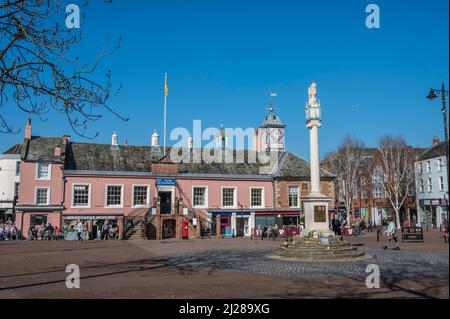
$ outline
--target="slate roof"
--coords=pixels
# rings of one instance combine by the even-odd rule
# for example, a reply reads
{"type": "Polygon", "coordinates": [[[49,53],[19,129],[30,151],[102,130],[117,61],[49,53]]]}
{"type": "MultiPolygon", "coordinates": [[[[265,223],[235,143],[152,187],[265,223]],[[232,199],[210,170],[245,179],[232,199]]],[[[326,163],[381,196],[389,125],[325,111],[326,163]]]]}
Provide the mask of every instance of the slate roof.
{"type": "MultiPolygon", "coordinates": [[[[66,170],[117,172],[150,173],[152,163],[160,161],[164,164],[163,153],[161,147],[104,144],[71,142],[66,145],[64,139],[52,137],[32,137],[32,140],[25,140],[22,149],[22,159],[30,161],[43,160],[55,160],[53,155],[55,146],[60,145],[62,150],[62,161],[64,161],[66,170]]],[[[201,148],[190,151],[186,148],[181,150],[175,155],[179,156],[178,160],[171,159],[175,162],[179,162],[179,173],[192,174],[250,175],[270,176],[281,179],[285,178],[302,180],[309,179],[309,163],[290,152],[279,153],[279,167],[272,167],[277,161],[273,160],[266,164],[248,161],[249,157],[256,156],[253,151],[243,150],[235,150],[229,153],[224,162],[221,157],[225,155],[218,154],[211,156],[209,162],[201,155],[202,163],[194,163],[191,159],[192,153],[201,154],[201,148]],[[243,158],[242,162],[236,162],[233,158],[243,158]],[[217,160],[213,161],[215,155],[217,160]]],[[[334,179],[334,175],[321,169],[321,177],[334,179]]],[[[166,154],[170,154],[171,148],[166,148],[166,154]]],[[[208,154],[214,154],[211,148],[208,154]]]]}
{"type": "Polygon", "coordinates": [[[21,148],[22,144],[18,143],[20,144],[17,144],[13,146],[4,152],[3,154],[20,154],[21,152],[21,148]]]}
{"type": "Polygon", "coordinates": [[[445,142],[445,141],[438,144],[432,146],[419,155],[418,160],[420,161],[436,157],[446,156],[446,151],[449,147],[448,142],[445,142]]]}
{"type": "MultiPolygon", "coordinates": [[[[301,158],[290,152],[287,152],[286,158],[283,163],[280,164],[280,168],[278,172],[275,177],[276,178],[291,179],[295,179],[299,177],[304,177],[305,179],[310,177],[310,168],[309,163],[301,158]]],[[[332,179],[336,176],[329,171],[322,169],[320,171],[320,177],[326,179],[332,179]]]]}
{"type": "Polygon", "coordinates": [[[32,136],[31,140],[25,139],[22,145],[21,150],[21,158],[30,161],[59,161],[64,160],[65,151],[65,141],[63,138],[53,137],[48,137],[32,136]],[[56,159],[54,156],[54,150],[57,146],[61,146],[62,155],[63,155],[61,159],[56,159]]]}

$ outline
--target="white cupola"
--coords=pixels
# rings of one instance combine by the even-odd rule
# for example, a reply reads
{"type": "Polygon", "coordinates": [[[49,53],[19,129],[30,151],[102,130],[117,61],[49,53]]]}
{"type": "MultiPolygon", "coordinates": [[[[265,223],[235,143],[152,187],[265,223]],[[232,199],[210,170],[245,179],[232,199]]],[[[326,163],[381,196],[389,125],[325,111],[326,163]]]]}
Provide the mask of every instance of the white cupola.
{"type": "Polygon", "coordinates": [[[219,148],[227,148],[228,146],[228,137],[224,127],[221,123],[219,132],[216,135],[216,147],[219,148]]]}
{"type": "Polygon", "coordinates": [[[151,146],[153,146],[158,147],[159,145],[159,135],[156,131],[156,130],[155,128],[154,132],[151,137],[151,146]]]}
{"type": "Polygon", "coordinates": [[[118,145],[118,137],[119,137],[117,133],[116,135],[116,132],[114,132],[111,138],[111,145],[118,145]]]}

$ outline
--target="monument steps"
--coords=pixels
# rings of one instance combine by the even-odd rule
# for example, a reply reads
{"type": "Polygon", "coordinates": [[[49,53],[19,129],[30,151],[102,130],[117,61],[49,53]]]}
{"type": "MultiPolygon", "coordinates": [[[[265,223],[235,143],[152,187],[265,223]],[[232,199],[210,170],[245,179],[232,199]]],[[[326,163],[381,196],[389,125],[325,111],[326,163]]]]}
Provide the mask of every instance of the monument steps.
{"type": "Polygon", "coordinates": [[[328,242],[321,242],[321,240],[317,238],[298,238],[294,240],[294,242],[287,245],[288,246],[282,245],[280,250],[276,251],[275,254],[279,257],[291,258],[303,260],[345,260],[357,258],[364,256],[365,252],[361,248],[351,245],[347,242],[338,240],[337,238],[329,237],[328,242]]]}

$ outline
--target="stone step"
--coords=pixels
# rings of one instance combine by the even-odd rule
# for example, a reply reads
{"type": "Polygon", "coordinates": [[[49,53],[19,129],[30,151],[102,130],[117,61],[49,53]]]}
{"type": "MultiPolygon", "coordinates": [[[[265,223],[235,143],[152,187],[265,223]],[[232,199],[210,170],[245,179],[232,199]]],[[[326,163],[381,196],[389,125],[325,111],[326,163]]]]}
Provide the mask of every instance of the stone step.
{"type": "Polygon", "coordinates": [[[349,246],[347,247],[342,247],[330,249],[322,248],[316,248],[296,247],[289,247],[287,248],[283,247],[280,249],[284,250],[298,252],[340,252],[353,251],[357,249],[357,247],[349,246]]]}
{"type": "Polygon", "coordinates": [[[336,260],[349,259],[358,258],[364,256],[364,252],[363,251],[359,251],[354,253],[348,254],[319,254],[315,255],[307,254],[286,254],[278,252],[277,251],[277,255],[282,256],[280,257],[293,258],[303,260],[336,260]]]}

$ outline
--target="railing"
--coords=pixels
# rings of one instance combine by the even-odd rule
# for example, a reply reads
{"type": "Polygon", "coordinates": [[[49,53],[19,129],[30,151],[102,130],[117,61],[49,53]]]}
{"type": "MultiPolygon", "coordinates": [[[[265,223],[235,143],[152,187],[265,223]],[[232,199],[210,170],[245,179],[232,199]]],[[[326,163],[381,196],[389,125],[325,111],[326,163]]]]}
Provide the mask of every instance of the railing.
{"type": "Polygon", "coordinates": [[[124,231],[123,229],[124,238],[129,238],[130,235],[136,225],[142,222],[149,223],[153,218],[154,217],[150,215],[150,208],[139,208],[141,209],[136,209],[129,214],[130,215],[125,216],[125,219],[126,225],[124,225],[124,231]],[[149,221],[148,217],[150,216],[152,217],[149,221]]]}
{"type": "Polygon", "coordinates": [[[197,216],[197,212],[198,214],[199,220],[197,220],[197,227],[201,227],[200,232],[201,234],[202,232],[202,223],[201,219],[205,220],[203,221],[208,221],[208,216],[202,213],[195,210],[189,198],[182,188],[177,182],[176,186],[183,200],[184,199],[188,205],[184,207],[188,209],[188,214],[187,218],[189,222],[189,227],[192,231],[196,232],[196,229],[193,224],[193,219],[198,217],[197,216]]]}

